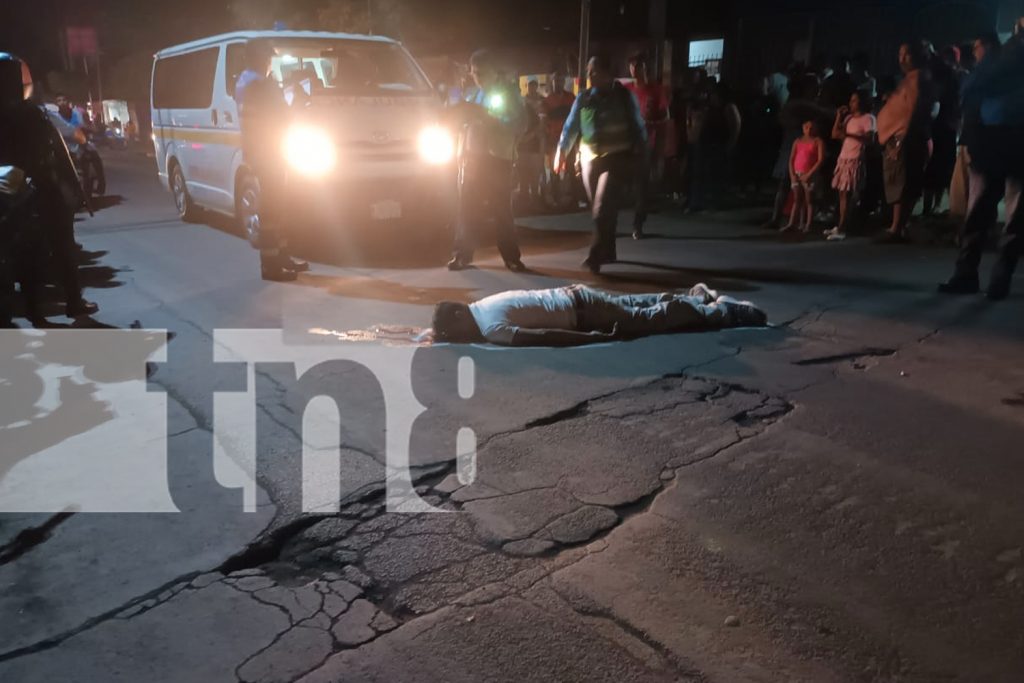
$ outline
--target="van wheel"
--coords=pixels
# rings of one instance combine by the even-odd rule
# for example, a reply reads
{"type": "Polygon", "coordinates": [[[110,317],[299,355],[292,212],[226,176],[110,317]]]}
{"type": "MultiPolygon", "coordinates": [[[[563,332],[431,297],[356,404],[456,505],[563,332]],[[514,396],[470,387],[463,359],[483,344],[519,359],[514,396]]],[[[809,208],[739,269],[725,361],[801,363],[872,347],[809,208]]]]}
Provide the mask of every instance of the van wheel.
{"type": "Polygon", "coordinates": [[[253,175],[245,174],[240,180],[237,186],[236,207],[236,217],[239,227],[254,248],[259,248],[261,237],[260,192],[259,183],[253,175]]]}
{"type": "Polygon", "coordinates": [[[188,192],[186,182],[180,164],[175,163],[171,171],[170,186],[178,212],[179,217],[183,222],[190,223],[195,223],[200,221],[200,209],[194,202],[188,192]]]}

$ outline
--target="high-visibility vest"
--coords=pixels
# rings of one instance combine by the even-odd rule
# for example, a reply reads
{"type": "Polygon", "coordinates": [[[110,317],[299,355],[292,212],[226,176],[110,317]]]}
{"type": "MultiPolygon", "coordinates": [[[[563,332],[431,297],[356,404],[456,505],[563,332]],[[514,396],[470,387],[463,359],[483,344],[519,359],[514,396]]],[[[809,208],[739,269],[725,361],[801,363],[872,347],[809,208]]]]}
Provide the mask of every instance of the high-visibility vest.
{"type": "Polygon", "coordinates": [[[623,86],[616,82],[610,91],[602,93],[591,90],[583,94],[580,104],[580,128],[582,143],[594,157],[632,150],[634,143],[634,134],[632,121],[632,94],[623,86]]]}

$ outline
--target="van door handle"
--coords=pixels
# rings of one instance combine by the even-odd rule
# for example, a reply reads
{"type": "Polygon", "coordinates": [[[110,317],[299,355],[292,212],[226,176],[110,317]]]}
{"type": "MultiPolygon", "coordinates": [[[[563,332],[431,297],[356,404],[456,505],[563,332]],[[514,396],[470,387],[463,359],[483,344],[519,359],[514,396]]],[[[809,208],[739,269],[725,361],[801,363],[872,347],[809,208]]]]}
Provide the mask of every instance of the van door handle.
{"type": "Polygon", "coordinates": [[[212,113],[212,121],[214,126],[218,126],[218,113],[216,110],[212,110],[211,115],[212,113]]]}

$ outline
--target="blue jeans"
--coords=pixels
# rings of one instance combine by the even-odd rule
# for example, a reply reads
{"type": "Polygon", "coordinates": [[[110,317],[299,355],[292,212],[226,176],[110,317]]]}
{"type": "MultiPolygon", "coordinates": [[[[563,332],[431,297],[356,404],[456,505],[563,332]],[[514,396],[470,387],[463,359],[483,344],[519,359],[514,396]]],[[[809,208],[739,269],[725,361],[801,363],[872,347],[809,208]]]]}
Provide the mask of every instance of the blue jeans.
{"type": "Polygon", "coordinates": [[[666,293],[633,295],[616,295],[581,285],[576,285],[570,288],[578,303],[577,318],[578,330],[582,332],[600,331],[608,332],[617,327],[619,334],[629,337],[688,331],[721,329],[729,324],[730,319],[727,302],[717,302],[704,290],[693,289],[689,294],[666,293]]]}

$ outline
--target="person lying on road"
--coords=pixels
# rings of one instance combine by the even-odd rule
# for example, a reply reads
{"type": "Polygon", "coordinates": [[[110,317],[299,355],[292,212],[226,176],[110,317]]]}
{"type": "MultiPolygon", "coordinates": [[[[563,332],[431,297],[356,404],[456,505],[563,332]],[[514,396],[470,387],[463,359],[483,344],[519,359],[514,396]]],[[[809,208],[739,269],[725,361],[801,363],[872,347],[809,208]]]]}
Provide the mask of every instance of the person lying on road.
{"type": "Polygon", "coordinates": [[[461,343],[487,342],[504,346],[536,346],[567,347],[669,333],[707,331],[738,327],[761,327],[767,324],[767,315],[751,303],[720,296],[705,285],[699,284],[686,293],[661,293],[634,295],[615,295],[579,284],[553,289],[508,291],[488,297],[469,305],[447,301],[436,305],[433,321],[433,335],[436,342],[461,343]]]}

